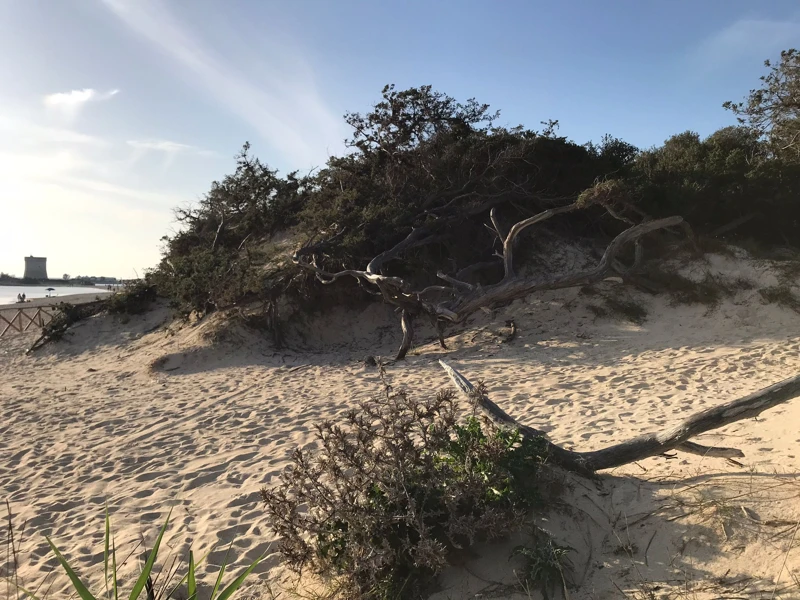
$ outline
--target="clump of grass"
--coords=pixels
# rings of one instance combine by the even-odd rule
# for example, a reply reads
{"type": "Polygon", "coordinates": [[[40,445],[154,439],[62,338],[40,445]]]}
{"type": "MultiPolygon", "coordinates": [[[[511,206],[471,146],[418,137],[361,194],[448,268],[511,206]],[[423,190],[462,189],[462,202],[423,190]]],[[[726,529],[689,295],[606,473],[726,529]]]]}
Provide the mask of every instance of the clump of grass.
{"type": "Polygon", "coordinates": [[[671,281],[669,285],[669,292],[675,304],[701,304],[713,308],[719,305],[723,298],[729,295],[730,291],[723,280],[715,277],[708,272],[701,281],[697,282],[676,273],[672,273],[668,276],[671,281]]]}
{"type": "Polygon", "coordinates": [[[632,190],[630,186],[626,181],[619,179],[604,179],[606,180],[596,181],[595,184],[581,192],[578,196],[577,203],[579,207],[584,208],[592,205],[609,206],[614,206],[620,204],[620,201],[629,202],[631,198],[632,190]]]}
{"type": "Polygon", "coordinates": [[[24,522],[19,533],[15,531],[10,502],[6,500],[7,519],[6,532],[5,555],[3,562],[0,566],[0,577],[6,580],[6,600],[10,600],[13,597],[19,600],[21,592],[19,590],[21,583],[19,576],[19,562],[20,548],[25,527],[24,522]],[[12,596],[11,589],[15,590],[16,594],[12,596]]]}
{"type": "Polygon", "coordinates": [[[716,308],[724,298],[733,296],[737,291],[753,289],[753,283],[747,279],[742,277],[731,279],[726,278],[707,272],[701,281],[693,280],[675,271],[660,269],[652,269],[646,275],[646,279],[658,289],[669,294],[673,305],[683,305],[700,304],[712,309],[716,308]]]}
{"type": "Polygon", "coordinates": [[[701,254],[717,254],[733,258],[736,258],[736,252],[732,246],[725,241],[715,237],[706,235],[698,235],[695,239],[696,245],[701,254]]]}
{"type": "Polygon", "coordinates": [[[759,290],[760,294],[767,303],[780,305],[800,313],[800,298],[797,297],[788,285],[778,285],[759,290]]]}
{"type": "Polygon", "coordinates": [[[587,309],[594,315],[596,319],[614,316],[625,319],[635,324],[640,325],[644,323],[648,314],[647,309],[639,302],[628,296],[613,295],[601,292],[593,287],[586,286],[580,289],[580,295],[591,297],[602,300],[603,304],[592,303],[586,305],[587,309]]]}
{"type": "Polygon", "coordinates": [[[648,313],[645,307],[641,304],[632,299],[618,298],[608,296],[604,298],[606,307],[614,314],[621,316],[633,323],[639,325],[644,323],[648,313]]]}
{"type": "Polygon", "coordinates": [[[546,454],[542,441],[523,438],[517,431],[482,425],[476,418],[459,419],[452,390],[419,401],[404,391],[395,391],[387,385],[384,394],[367,402],[348,415],[343,426],[327,422],[318,427],[316,438],[321,450],[312,454],[299,449],[294,452],[292,467],[283,473],[277,486],[261,490],[271,528],[281,537],[281,552],[295,571],[310,569],[333,587],[332,597],[352,599],[393,599],[420,598],[436,574],[447,564],[451,550],[466,547],[478,540],[502,536],[523,523],[528,512],[541,501],[539,473],[546,454]]]}
{"type": "Polygon", "coordinates": [[[603,307],[598,305],[592,304],[587,305],[587,309],[594,314],[596,320],[597,319],[604,318],[608,316],[608,311],[603,307]]]}
{"type": "Polygon", "coordinates": [[[517,546],[512,552],[512,557],[519,556],[525,560],[523,566],[517,574],[524,590],[536,589],[540,590],[546,600],[555,592],[556,586],[560,586],[565,592],[564,597],[568,599],[566,573],[569,569],[567,554],[573,549],[558,545],[548,534],[538,533],[533,537],[539,542],[533,546],[525,545],[517,546]]]}
{"type": "Polygon", "coordinates": [[[800,259],[794,258],[796,259],[782,261],[776,265],[779,272],[779,278],[781,282],[787,285],[794,283],[796,284],[800,278],[800,259]]]}
{"type": "MultiPolygon", "coordinates": [[[[187,573],[176,584],[172,585],[177,569],[170,571],[157,589],[153,579],[153,571],[157,561],[161,543],[170,519],[169,515],[161,528],[152,549],[147,553],[144,565],[129,593],[123,594],[130,600],[145,598],[149,600],[168,600],[175,597],[179,589],[186,585],[187,600],[197,600],[199,593],[196,577],[196,568],[208,557],[210,551],[196,563],[192,551],[189,552],[187,573]]],[[[74,594],[82,600],[119,599],[121,592],[119,588],[120,577],[118,571],[122,564],[118,565],[116,546],[114,542],[108,510],[106,509],[103,562],[103,571],[104,591],[98,595],[93,594],[85,583],[78,575],[51,539],[46,537],[47,542],[57,560],[69,578],[74,594]]],[[[258,558],[227,586],[222,587],[222,583],[227,567],[227,555],[226,555],[209,596],[203,595],[211,600],[228,600],[234,596],[250,574],[262,560],[263,556],[258,558]]],[[[30,600],[39,600],[35,593],[25,589],[15,580],[11,583],[30,600]]]]}

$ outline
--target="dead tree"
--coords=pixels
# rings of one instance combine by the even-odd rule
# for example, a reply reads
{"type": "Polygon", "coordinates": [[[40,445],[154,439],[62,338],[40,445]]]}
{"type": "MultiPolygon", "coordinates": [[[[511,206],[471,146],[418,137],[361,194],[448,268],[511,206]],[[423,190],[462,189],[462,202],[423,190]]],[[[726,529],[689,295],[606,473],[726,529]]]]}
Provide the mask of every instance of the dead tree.
{"type": "MultiPolygon", "coordinates": [[[[402,241],[372,259],[364,270],[349,269],[336,272],[327,271],[317,265],[316,258],[330,243],[332,239],[302,247],[293,254],[293,263],[313,272],[321,283],[330,284],[343,277],[352,277],[376,289],[376,293],[401,313],[403,340],[396,359],[404,358],[413,341],[413,318],[426,313],[437,323],[437,330],[441,331],[441,324],[458,324],[480,309],[491,308],[538,291],[559,289],[586,285],[598,282],[612,275],[622,275],[638,265],[642,258],[640,238],[646,234],[682,223],[682,218],[677,216],[645,221],[638,224],[620,216],[611,205],[602,204],[609,214],[630,226],[612,240],[605,250],[598,264],[589,270],[564,276],[538,278],[521,276],[516,273],[513,260],[515,243],[522,232],[529,227],[558,215],[587,208],[586,203],[575,202],[546,210],[516,223],[505,234],[499,224],[496,212],[497,201],[489,201],[462,215],[439,218],[430,223],[414,229],[402,241]],[[444,283],[415,291],[406,279],[383,274],[386,263],[397,259],[406,251],[442,241],[446,227],[490,209],[492,229],[501,241],[502,248],[500,256],[503,267],[503,277],[499,282],[485,286],[474,285],[439,271],[436,276],[444,283]],[[625,267],[618,258],[621,250],[631,242],[636,246],[634,267],[625,267]]],[[[480,265],[496,265],[500,262],[485,262],[480,265]]],[[[459,272],[469,272],[474,267],[467,267],[459,272]]]]}
{"type": "Polygon", "coordinates": [[[458,389],[480,408],[495,422],[518,430],[523,437],[544,439],[551,462],[566,469],[588,475],[598,471],[617,467],[672,450],[712,457],[739,458],[744,456],[743,451],[733,448],[703,446],[689,441],[694,436],[748,418],[756,417],[762,412],[792,399],[800,395],[800,375],[790,378],[731,402],[696,413],[678,424],[661,432],[646,434],[596,451],[582,452],[568,450],[549,441],[545,433],[518,422],[490,399],[485,391],[472,385],[465,377],[443,360],[439,360],[440,364],[458,389]]]}

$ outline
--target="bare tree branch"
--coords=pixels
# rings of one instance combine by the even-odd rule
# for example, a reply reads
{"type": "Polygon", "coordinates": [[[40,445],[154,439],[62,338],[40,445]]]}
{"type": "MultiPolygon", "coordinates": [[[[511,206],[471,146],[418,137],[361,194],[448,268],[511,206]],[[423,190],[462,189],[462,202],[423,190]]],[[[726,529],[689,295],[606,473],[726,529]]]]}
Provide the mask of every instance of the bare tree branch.
{"type": "MultiPolygon", "coordinates": [[[[591,270],[566,276],[542,280],[504,278],[500,283],[482,288],[462,297],[456,304],[441,307],[459,316],[457,323],[482,307],[495,305],[525,296],[534,291],[560,289],[591,284],[602,280],[608,275],[613,261],[622,247],[626,244],[650,232],[680,223],[683,218],[675,216],[646,222],[627,229],[614,238],[605,251],[598,265],[591,270]]],[[[442,312],[440,316],[452,320],[449,316],[442,312]]]]}
{"type": "Polygon", "coordinates": [[[476,286],[459,280],[453,277],[447,275],[440,271],[437,273],[437,277],[451,284],[455,288],[461,289],[463,290],[472,291],[476,289],[476,286]]]}
{"type": "Polygon", "coordinates": [[[461,269],[455,274],[455,278],[459,280],[463,280],[473,273],[480,270],[496,267],[502,261],[502,257],[494,257],[494,259],[473,264],[461,269]]]}
{"type": "Polygon", "coordinates": [[[490,211],[490,218],[492,222],[495,231],[498,237],[501,241],[505,239],[506,234],[504,234],[498,220],[496,207],[492,207],[490,211]]]}
{"type": "Polygon", "coordinates": [[[505,273],[504,280],[508,280],[514,278],[513,261],[513,245],[516,238],[524,229],[532,225],[548,219],[556,215],[574,211],[581,207],[576,203],[547,210],[515,224],[510,230],[508,234],[503,241],[503,256],[505,273]]]}
{"type": "Polygon", "coordinates": [[[212,253],[215,250],[220,232],[221,232],[225,223],[225,217],[224,212],[221,215],[220,222],[215,234],[212,244],[211,249],[212,253]]]}
{"type": "Polygon", "coordinates": [[[429,226],[425,226],[414,229],[406,238],[391,248],[374,257],[366,267],[366,272],[370,274],[375,274],[379,272],[384,263],[396,258],[405,251],[413,248],[437,242],[445,238],[441,236],[435,236],[431,234],[434,229],[441,225],[441,221],[429,226]]]}

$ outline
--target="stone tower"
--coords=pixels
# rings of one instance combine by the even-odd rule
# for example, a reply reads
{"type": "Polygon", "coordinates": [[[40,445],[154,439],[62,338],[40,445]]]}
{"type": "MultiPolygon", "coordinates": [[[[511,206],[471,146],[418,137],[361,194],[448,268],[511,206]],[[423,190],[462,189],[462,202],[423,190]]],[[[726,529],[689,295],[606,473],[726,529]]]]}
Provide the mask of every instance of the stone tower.
{"type": "Polygon", "coordinates": [[[44,280],[48,279],[46,269],[46,257],[36,257],[30,256],[25,258],[25,264],[24,279],[33,279],[44,280]]]}

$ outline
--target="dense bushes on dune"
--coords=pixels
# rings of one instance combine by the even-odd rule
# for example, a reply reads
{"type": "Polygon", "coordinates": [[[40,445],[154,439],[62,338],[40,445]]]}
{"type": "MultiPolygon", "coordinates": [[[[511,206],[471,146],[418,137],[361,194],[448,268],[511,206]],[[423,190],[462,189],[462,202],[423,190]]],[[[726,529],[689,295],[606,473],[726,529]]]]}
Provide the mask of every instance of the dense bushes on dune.
{"type": "MultiPolygon", "coordinates": [[[[763,79],[763,89],[752,92],[744,104],[725,103],[740,117],[739,125],[724,128],[703,139],[693,131],[677,134],[658,147],[642,150],[612,136],[581,145],[558,135],[558,121],[545,122],[542,129],[497,127],[498,114],[473,99],[462,103],[427,86],[400,91],[388,85],[371,112],[344,116],[352,131],[347,155],[332,157],[321,171],[281,175],[250,154],[247,143],[236,159],[236,170],[212,187],[196,206],[176,210],[180,231],[164,240],[163,260],[148,278],[183,310],[209,311],[250,298],[271,302],[280,297],[323,301],[324,291],[288,260],[292,251],[308,240],[328,240],[317,265],[328,269],[363,268],[369,260],[405,238],[413,229],[436,222],[438,242],[404,252],[402,259],[384,265],[383,271],[412,278],[417,285],[435,283],[438,270],[452,275],[467,266],[487,261],[497,249],[498,235],[485,226],[490,208],[495,208],[502,228],[547,208],[567,204],[596,184],[614,180],[602,193],[613,191],[637,219],[681,214],[697,233],[752,239],[767,245],[790,244],[800,231],[800,209],[795,199],[800,191],[800,159],[794,134],[798,120],[798,52],[788,51],[763,79]],[[778,98],[794,98],[794,107],[777,106],[778,98]]],[[[555,218],[547,227],[564,235],[601,240],[619,231],[621,224],[596,207],[555,218]]],[[[477,282],[495,280],[491,261],[472,274],[477,282]]]]}

